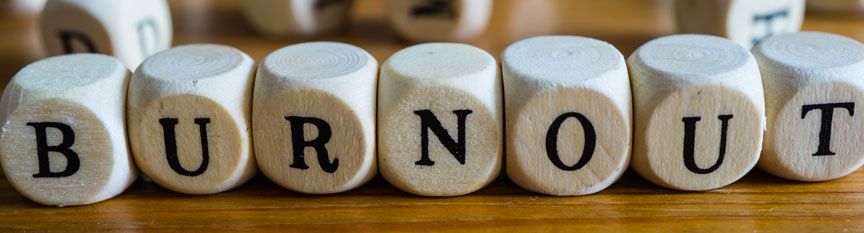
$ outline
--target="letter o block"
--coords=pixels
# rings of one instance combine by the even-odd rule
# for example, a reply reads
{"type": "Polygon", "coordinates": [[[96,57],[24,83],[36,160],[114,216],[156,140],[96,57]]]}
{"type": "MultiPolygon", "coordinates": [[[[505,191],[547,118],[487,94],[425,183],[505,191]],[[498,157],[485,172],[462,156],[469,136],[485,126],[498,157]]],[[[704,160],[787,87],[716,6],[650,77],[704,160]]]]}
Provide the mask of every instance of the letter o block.
{"type": "Polygon", "coordinates": [[[788,179],[803,181],[821,181],[839,178],[854,172],[864,164],[864,117],[859,110],[864,101],[864,45],[854,40],[837,35],[814,32],[801,32],[772,37],[758,44],[753,50],[763,77],[767,110],[767,131],[764,144],[764,151],[758,165],[764,171],[788,179]]]}
{"type": "Polygon", "coordinates": [[[259,32],[266,35],[275,36],[286,36],[290,35],[311,36],[333,32],[343,27],[347,21],[352,0],[243,0],[244,11],[247,21],[259,32]]]}
{"type": "Polygon", "coordinates": [[[92,54],[76,54],[48,58],[28,65],[15,75],[7,86],[0,101],[0,120],[3,124],[3,130],[0,136],[0,164],[5,175],[13,187],[26,197],[41,204],[62,206],[91,204],[111,198],[121,193],[136,179],[137,171],[128,152],[125,130],[124,114],[126,90],[130,74],[127,68],[118,60],[108,56],[92,54]]]}
{"type": "Polygon", "coordinates": [[[249,131],[252,105],[251,101],[254,75],[254,62],[247,54],[228,46],[199,44],[176,47],[159,53],[145,60],[135,72],[130,83],[127,114],[132,153],[140,169],[158,184],[170,190],[190,194],[207,194],[221,192],[240,185],[252,177],[257,171],[251,145],[251,135],[249,131]]]}
{"type": "Polygon", "coordinates": [[[741,178],[754,167],[759,157],[765,124],[763,91],[758,66],[750,52],[734,42],[718,37],[702,35],[674,35],[653,40],[640,47],[628,59],[634,98],[634,142],[632,166],[641,176],[654,183],[669,188],[683,190],[709,190],[725,186],[741,178]]]}
{"type": "Polygon", "coordinates": [[[41,15],[40,26],[42,36],[45,47],[49,55],[56,55],[74,53],[100,53],[114,56],[121,60],[130,68],[134,69],[146,58],[171,46],[172,36],[172,25],[168,5],[165,0],[52,0],[47,2],[41,15]]]}
{"type": "Polygon", "coordinates": [[[377,83],[377,61],[364,50],[348,44],[329,42],[310,42],[285,47],[268,55],[260,65],[256,79],[253,112],[253,128],[256,159],[262,172],[277,184],[293,191],[316,194],[326,194],[346,191],[358,187],[372,178],[377,172],[375,149],[375,103],[377,83]]]}
{"type": "Polygon", "coordinates": [[[473,192],[487,185],[499,174],[502,156],[503,126],[501,83],[495,59],[485,51],[469,45],[445,43],[431,43],[416,45],[402,50],[391,56],[381,67],[378,106],[378,125],[379,165],[382,176],[399,189],[421,196],[455,196],[473,192]]]}
{"type": "Polygon", "coordinates": [[[490,18],[492,9],[492,0],[385,0],[389,22],[396,32],[406,39],[413,41],[425,42],[448,41],[467,41],[473,39],[485,30],[490,18]]]}
{"type": "Polygon", "coordinates": [[[520,41],[509,46],[502,54],[506,116],[507,176],[522,188],[546,194],[566,196],[590,194],[604,189],[620,178],[629,164],[631,143],[631,102],[629,78],[624,58],[616,48],[605,42],[583,37],[569,36],[541,36],[520,41]]]}
{"type": "Polygon", "coordinates": [[[728,38],[747,48],[751,47],[761,40],[777,34],[796,32],[800,30],[804,18],[805,0],[677,0],[675,5],[679,32],[687,33],[709,34],[728,38]]]}

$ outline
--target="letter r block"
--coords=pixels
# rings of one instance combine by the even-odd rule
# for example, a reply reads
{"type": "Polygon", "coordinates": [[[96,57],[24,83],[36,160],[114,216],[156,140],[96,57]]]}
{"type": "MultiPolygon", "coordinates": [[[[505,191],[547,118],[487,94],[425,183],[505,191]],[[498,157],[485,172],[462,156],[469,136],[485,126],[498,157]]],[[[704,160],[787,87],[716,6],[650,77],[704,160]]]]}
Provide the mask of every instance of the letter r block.
{"type": "Polygon", "coordinates": [[[46,49],[49,55],[56,55],[74,53],[100,53],[115,56],[132,69],[136,68],[141,61],[157,52],[171,47],[172,25],[167,2],[163,0],[52,0],[47,2],[41,16],[40,26],[42,38],[46,49]]]}
{"type": "Polygon", "coordinates": [[[624,58],[618,50],[608,43],[588,38],[572,36],[541,36],[520,41],[508,47],[502,55],[502,62],[505,92],[507,155],[507,176],[521,187],[546,194],[568,196],[594,193],[604,189],[620,178],[630,162],[631,134],[631,108],[630,83],[624,58]]]}
{"type": "Polygon", "coordinates": [[[431,43],[417,45],[401,50],[392,56],[382,65],[380,80],[378,104],[378,124],[379,165],[382,176],[399,189],[415,194],[426,196],[453,196],[466,194],[480,189],[492,181],[500,171],[502,151],[502,104],[501,83],[495,59],[485,51],[469,45],[446,43],[431,43]]]}
{"type": "Polygon", "coordinates": [[[803,181],[821,181],[835,179],[852,173],[864,164],[864,116],[860,109],[864,103],[864,45],[852,39],[832,34],[813,32],[800,32],[773,37],[765,40],[752,49],[760,68],[764,82],[767,111],[767,131],[764,144],[764,151],[758,165],[764,171],[784,178],[803,181]]]}
{"type": "Polygon", "coordinates": [[[15,189],[31,200],[46,205],[84,205],[101,201],[119,194],[131,184],[137,175],[126,141],[124,112],[126,91],[130,73],[120,61],[109,56],[92,54],[76,54],[48,58],[28,65],[15,75],[7,86],[0,101],[0,121],[4,125],[0,138],[0,162],[6,177],[15,189]]]}
{"type": "MultiPolygon", "coordinates": [[[[676,0],[676,15],[679,31],[685,33],[709,34],[728,38],[747,48],[751,47],[761,40],[774,35],[798,31],[803,23],[805,4],[805,0],[676,0]]],[[[823,0],[814,0],[818,3],[823,0]]]]}
{"type": "Polygon", "coordinates": [[[293,191],[316,194],[326,194],[346,191],[358,187],[372,178],[377,172],[375,149],[375,105],[378,62],[364,50],[348,44],[329,42],[310,42],[285,47],[268,55],[259,66],[256,79],[253,112],[253,128],[256,159],[263,174],[278,184],[293,191]]]}
{"type": "Polygon", "coordinates": [[[707,190],[722,187],[739,179],[752,169],[759,157],[765,121],[763,89],[756,61],[747,50],[732,41],[713,36],[701,35],[675,35],[660,38],[650,41],[639,48],[628,58],[634,101],[634,144],[631,165],[639,174],[648,180],[664,187],[682,190],[707,190]]]}
{"type": "Polygon", "coordinates": [[[257,172],[256,165],[252,152],[250,127],[254,68],[254,61],[243,52],[227,46],[198,44],[176,47],[159,53],[145,60],[135,72],[130,82],[127,114],[130,140],[133,156],[140,169],[158,184],[168,189],[189,194],[208,194],[228,190],[245,182],[257,172]]]}

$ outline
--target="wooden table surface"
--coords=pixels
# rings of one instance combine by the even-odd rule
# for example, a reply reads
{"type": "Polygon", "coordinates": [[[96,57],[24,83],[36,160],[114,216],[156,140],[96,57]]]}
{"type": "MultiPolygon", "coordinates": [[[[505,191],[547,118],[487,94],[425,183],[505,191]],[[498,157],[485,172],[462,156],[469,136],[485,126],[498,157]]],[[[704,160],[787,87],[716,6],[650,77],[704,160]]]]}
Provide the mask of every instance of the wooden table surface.
{"type": "MultiPolygon", "coordinates": [[[[578,197],[552,197],[525,191],[503,178],[474,194],[450,198],[424,198],[400,192],[379,177],[359,189],[336,195],[304,195],[284,190],[260,175],[244,186],[216,195],[192,196],[173,193],[146,181],[139,181],[124,193],[113,199],[89,206],[56,208],[38,205],[19,195],[4,178],[0,178],[0,231],[29,232],[156,231],[194,232],[207,231],[291,231],[314,232],[352,231],[505,231],[510,232],[569,231],[638,232],[654,230],[670,231],[767,232],[864,232],[864,173],[858,171],[847,177],[828,182],[804,183],[779,179],[755,170],[740,181],[727,187],[707,192],[682,192],[665,189],[649,183],[631,172],[608,189],[597,194],[578,197]]],[[[675,32],[670,0],[496,0],[490,27],[485,34],[471,43],[497,56],[510,43],[533,35],[562,34],[588,36],[610,42],[627,55],[648,40],[675,32]]],[[[384,19],[381,0],[358,0],[349,26],[344,33],[316,38],[290,39],[265,38],[257,35],[247,26],[236,0],[170,0],[174,25],[174,44],[216,43],[234,46],[248,53],[258,61],[277,48],[302,41],[321,40],[348,42],[366,49],[381,62],[398,50],[411,44],[397,38],[384,19]]],[[[37,30],[38,14],[22,3],[33,0],[4,0],[0,5],[0,78],[4,84],[23,66],[44,57],[37,30]]],[[[864,41],[864,17],[813,15],[808,13],[803,29],[837,33],[864,41]]]]}

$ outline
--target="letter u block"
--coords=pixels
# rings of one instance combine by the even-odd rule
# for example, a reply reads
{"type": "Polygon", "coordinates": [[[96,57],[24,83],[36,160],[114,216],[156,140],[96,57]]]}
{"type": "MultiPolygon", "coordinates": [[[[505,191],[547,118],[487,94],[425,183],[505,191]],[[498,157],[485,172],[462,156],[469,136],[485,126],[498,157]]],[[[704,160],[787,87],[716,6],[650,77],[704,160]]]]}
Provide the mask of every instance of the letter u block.
{"type": "Polygon", "coordinates": [[[770,36],[783,33],[796,32],[800,29],[804,18],[805,0],[677,0],[675,5],[679,32],[687,33],[709,34],[728,38],[747,48],[751,47],[761,40],[770,36]]]}
{"type": "Polygon", "coordinates": [[[502,54],[502,62],[505,92],[507,163],[507,176],[522,188],[546,194],[566,196],[590,194],[603,190],[621,177],[630,162],[631,142],[631,96],[629,79],[624,58],[616,48],[605,42],[583,37],[569,36],[541,36],[520,41],[508,47],[502,54]]]}
{"type": "Polygon", "coordinates": [[[675,35],[652,40],[640,47],[628,59],[632,82],[634,105],[634,145],[631,165],[641,176],[654,183],[669,188],[683,190],[709,190],[725,186],[741,178],[754,167],[759,157],[765,123],[763,90],[757,63],[748,50],[733,42],[719,37],[703,35],[675,35]]]}
{"type": "Polygon", "coordinates": [[[800,32],[773,37],[765,40],[752,49],[760,68],[764,82],[767,111],[767,131],[764,144],[765,150],[758,164],[762,170],[784,178],[803,181],[821,181],[835,179],[852,173],[864,164],[864,116],[859,109],[864,102],[864,45],[854,40],[837,35],[814,32],[800,32]]]}
{"type": "Polygon", "coordinates": [[[15,75],[7,86],[0,101],[0,121],[3,125],[0,141],[0,162],[6,177],[15,189],[28,198],[41,204],[62,206],[91,204],[111,198],[121,193],[133,182],[138,173],[129,154],[126,139],[124,114],[126,90],[130,74],[127,68],[118,60],[108,56],[92,54],[76,54],[48,58],[28,65],[15,75]]]}
{"type": "Polygon", "coordinates": [[[329,42],[310,42],[285,47],[272,53],[265,58],[259,67],[256,79],[253,112],[253,128],[256,159],[262,172],[273,181],[288,189],[302,193],[325,194],[341,192],[358,187],[372,178],[377,172],[375,149],[375,103],[377,83],[377,61],[363,49],[348,44],[329,42]]]}
{"type": "Polygon", "coordinates": [[[140,169],[158,184],[168,189],[187,194],[207,194],[221,192],[240,185],[252,177],[257,171],[252,151],[250,127],[254,73],[254,62],[250,57],[235,48],[219,45],[198,44],[177,47],[158,53],[144,61],[134,74],[130,83],[128,103],[128,117],[129,135],[133,156],[140,169]]]}
{"type": "Polygon", "coordinates": [[[492,12],[492,0],[386,0],[386,5],[389,22],[396,32],[408,40],[424,42],[451,41],[468,41],[479,35],[485,30],[492,12]]]}
{"type": "Polygon", "coordinates": [[[116,56],[129,67],[135,69],[141,61],[157,52],[171,47],[172,27],[169,9],[165,0],[52,0],[47,2],[41,16],[41,34],[48,55],[54,55],[74,53],[99,53],[116,56]]]}
{"type": "Polygon", "coordinates": [[[379,165],[382,176],[399,189],[421,196],[455,196],[473,192],[487,185],[499,174],[502,157],[503,125],[501,83],[495,59],[483,50],[469,45],[446,43],[430,43],[409,47],[394,54],[381,67],[378,106],[378,124],[379,165]]]}
{"type": "Polygon", "coordinates": [[[342,28],[349,17],[349,13],[352,0],[243,0],[244,11],[247,21],[258,31],[263,34],[273,36],[286,36],[290,35],[311,36],[329,33],[342,28]]]}

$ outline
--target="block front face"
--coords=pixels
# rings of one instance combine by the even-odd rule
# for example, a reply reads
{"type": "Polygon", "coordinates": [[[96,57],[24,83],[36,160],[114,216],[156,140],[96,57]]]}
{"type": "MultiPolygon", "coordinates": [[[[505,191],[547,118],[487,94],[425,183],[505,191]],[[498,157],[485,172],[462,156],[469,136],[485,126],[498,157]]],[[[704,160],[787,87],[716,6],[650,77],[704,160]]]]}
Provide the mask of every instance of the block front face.
{"type": "Polygon", "coordinates": [[[57,2],[53,2],[47,5],[43,13],[40,27],[44,45],[48,54],[53,55],[76,53],[90,53],[113,54],[114,49],[111,36],[108,30],[101,20],[86,9],[68,4],[57,4],[57,2]]]}
{"type": "Polygon", "coordinates": [[[171,189],[181,189],[193,192],[205,192],[213,187],[223,183],[233,175],[231,171],[237,170],[243,159],[241,137],[247,137],[241,133],[235,121],[221,105],[207,98],[191,95],[168,96],[154,102],[141,113],[140,121],[130,123],[135,125],[136,130],[130,132],[130,139],[135,142],[132,147],[137,163],[141,169],[159,184],[171,189]]]}
{"type": "Polygon", "coordinates": [[[500,125],[490,110],[470,93],[445,87],[431,87],[410,94],[400,101],[394,108],[382,113],[385,117],[380,122],[379,144],[382,157],[379,161],[382,175],[395,186],[412,193],[423,195],[460,195],[472,192],[488,184],[489,178],[500,170],[501,144],[502,139],[500,125]]]}
{"type": "Polygon", "coordinates": [[[662,181],[677,188],[687,190],[707,190],[725,186],[739,179],[754,167],[761,151],[762,131],[762,116],[755,104],[738,92],[719,86],[689,87],[672,93],[661,101],[650,117],[643,143],[647,148],[646,154],[651,168],[662,181]]]}
{"type": "Polygon", "coordinates": [[[28,103],[9,115],[0,140],[0,157],[6,177],[19,192],[31,199],[40,203],[50,205],[84,204],[99,201],[100,196],[114,169],[114,165],[112,142],[102,121],[88,109],[77,103],[56,99],[28,103]]]}
{"type": "Polygon", "coordinates": [[[726,25],[727,37],[743,45],[748,48],[751,47],[761,40],[774,35],[793,32],[797,32],[801,27],[803,21],[805,0],[762,0],[758,1],[742,0],[732,1],[728,13],[726,25]]]}
{"type": "Polygon", "coordinates": [[[788,173],[787,177],[815,181],[842,177],[858,169],[864,162],[864,152],[859,145],[864,145],[864,117],[859,114],[860,104],[864,103],[864,93],[860,87],[840,82],[831,82],[822,84],[815,84],[801,88],[779,111],[772,127],[773,130],[768,132],[772,138],[773,145],[765,146],[772,148],[772,153],[776,153],[778,157],[776,166],[788,173]]]}
{"type": "Polygon", "coordinates": [[[597,91],[575,88],[562,88],[539,94],[526,103],[524,109],[514,116],[515,122],[512,126],[508,126],[507,144],[508,152],[516,156],[507,156],[508,176],[519,184],[541,192],[562,195],[585,194],[599,191],[618,178],[617,174],[622,173],[629,161],[631,131],[628,114],[620,112],[615,102],[597,91]]]}
{"type": "Polygon", "coordinates": [[[328,93],[317,90],[295,90],[265,100],[260,106],[256,105],[254,127],[256,150],[259,166],[263,172],[275,182],[289,189],[309,193],[332,193],[346,190],[346,184],[361,182],[370,166],[374,161],[374,156],[367,156],[370,150],[364,142],[368,140],[363,132],[362,122],[351,108],[339,99],[328,93]]]}

